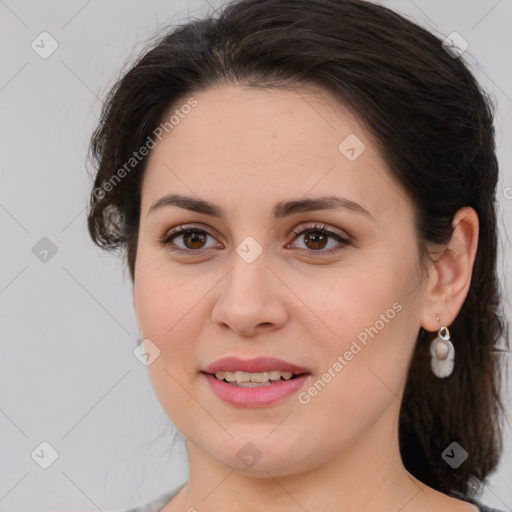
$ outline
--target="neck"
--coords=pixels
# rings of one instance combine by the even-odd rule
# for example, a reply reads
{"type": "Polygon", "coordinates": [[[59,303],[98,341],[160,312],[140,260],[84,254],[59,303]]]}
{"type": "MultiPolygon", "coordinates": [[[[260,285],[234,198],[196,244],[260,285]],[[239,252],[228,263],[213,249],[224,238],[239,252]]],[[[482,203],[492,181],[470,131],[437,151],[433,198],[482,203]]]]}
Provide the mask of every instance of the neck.
{"type": "Polygon", "coordinates": [[[421,491],[425,486],[411,476],[403,466],[400,456],[398,443],[397,404],[394,404],[381,418],[368,429],[362,432],[347,446],[333,453],[329,459],[319,461],[305,460],[303,468],[284,474],[270,468],[255,472],[247,471],[243,473],[218,462],[193,443],[187,442],[189,465],[189,481],[183,492],[183,510],[198,510],[202,512],[223,510],[227,512],[243,510],[249,512],[267,510],[287,512],[323,510],[342,511],[376,511],[399,510],[409,504],[407,510],[422,509],[410,505],[415,499],[419,506],[423,494],[421,491]]]}

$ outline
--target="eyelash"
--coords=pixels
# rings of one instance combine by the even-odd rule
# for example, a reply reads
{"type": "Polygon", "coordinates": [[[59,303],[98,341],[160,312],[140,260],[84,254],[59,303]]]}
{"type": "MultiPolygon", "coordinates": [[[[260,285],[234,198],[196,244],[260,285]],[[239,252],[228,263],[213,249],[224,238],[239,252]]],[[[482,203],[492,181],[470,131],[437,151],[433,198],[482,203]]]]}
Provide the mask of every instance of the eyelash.
{"type": "MultiPolygon", "coordinates": [[[[309,256],[316,257],[324,255],[332,255],[346,249],[347,246],[351,245],[351,241],[337,233],[328,229],[324,224],[318,224],[304,228],[298,228],[293,231],[293,241],[301,235],[311,232],[324,234],[343,244],[343,246],[325,251],[322,250],[314,251],[302,249],[309,256]]],[[[179,226],[166,234],[158,240],[159,244],[165,247],[169,245],[172,239],[180,235],[191,233],[202,233],[213,237],[212,235],[203,229],[190,226],[187,227],[179,226]]],[[[195,252],[199,253],[202,249],[193,249],[169,248],[173,251],[183,253],[188,253],[195,252]]]]}

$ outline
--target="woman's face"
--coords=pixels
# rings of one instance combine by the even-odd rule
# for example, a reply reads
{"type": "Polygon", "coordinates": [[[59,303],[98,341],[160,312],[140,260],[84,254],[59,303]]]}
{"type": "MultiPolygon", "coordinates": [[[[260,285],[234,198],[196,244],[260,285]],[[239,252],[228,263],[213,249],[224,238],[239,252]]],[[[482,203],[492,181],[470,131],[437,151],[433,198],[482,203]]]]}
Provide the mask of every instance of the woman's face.
{"type": "Polygon", "coordinates": [[[161,352],[147,368],[156,394],[169,418],[204,459],[232,470],[277,475],[314,467],[363,443],[370,455],[373,448],[385,449],[396,434],[398,413],[407,368],[425,309],[425,280],[419,268],[412,209],[402,189],[395,183],[363,126],[331,98],[306,89],[300,91],[264,90],[228,86],[192,95],[197,103],[193,108],[177,108],[182,115],[151,152],[143,181],[139,238],[134,279],[134,303],[140,329],[150,352],[161,352]],[[221,362],[217,369],[259,374],[254,379],[281,378],[277,383],[247,387],[222,382],[207,373],[215,362],[228,356],[242,360],[231,365],[221,362]],[[168,203],[150,210],[156,202],[171,194],[189,197],[188,208],[168,203]],[[301,376],[285,381],[286,374],[264,372],[286,370],[288,364],[301,376]],[[314,200],[336,196],[340,200],[323,209],[314,200]],[[256,358],[279,358],[252,367],[243,363],[256,358]],[[198,201],[211,203],[212,209],[193,210],[198,201]],[[179,227],[194,229],[187,234],[174,231],[179,227]],[[166,246],[159,242],[167,236],[166,246]]]}

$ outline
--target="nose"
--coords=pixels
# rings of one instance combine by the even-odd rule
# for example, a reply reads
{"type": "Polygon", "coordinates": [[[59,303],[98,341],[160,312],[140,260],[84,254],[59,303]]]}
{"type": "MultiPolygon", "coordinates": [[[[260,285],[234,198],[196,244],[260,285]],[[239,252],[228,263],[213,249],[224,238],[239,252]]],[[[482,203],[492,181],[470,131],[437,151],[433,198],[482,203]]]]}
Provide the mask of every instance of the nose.
{"type": "Polygon", "coordinates": [[[219,284],[220,290],[219,295],[212,312],[212,321],[223,329],[231,329],[240,336],[253,337],[259,333],[281,328],[286,323],[288,316],[286,297],[287,288],[271,269],[266,265],[266,261],[261,257],[251,263],[247,263],[236,254],[233,267],[219,284]]]}

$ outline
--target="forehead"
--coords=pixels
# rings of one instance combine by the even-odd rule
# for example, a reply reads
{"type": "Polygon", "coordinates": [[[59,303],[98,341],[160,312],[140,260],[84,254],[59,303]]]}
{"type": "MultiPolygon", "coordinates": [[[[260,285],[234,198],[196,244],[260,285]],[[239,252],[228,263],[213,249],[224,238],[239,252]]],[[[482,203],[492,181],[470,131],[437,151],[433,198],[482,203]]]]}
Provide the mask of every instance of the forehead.
{"type": "MultiPolygon", "coordinates": [[[[253,88],[229,85],[191,95],[198,104],[168,133],[167,148],[183,147],[184,141],[194,149],[187,157],[202,157],[206,154],[211,156],[255,158],[258,163],[281,156],[283,152],[303,154],[298,158],[304,159],[304,153],[314,150],[313,157],[324,151],[336,154],[340,135],[358,132],[362,136],[368,137],[355,118],[346,108],[325,92],[310,87],[298,90],[253,88]]],[[[172,108],[178,110],[188,101],[185,97],[172,108]]],[[[162,143],[154,155],[163,150],[162,143]]]]}
{"type": "Polygon", "coordinates": [[[261,89],[227,86],[189,95],[175,104],[171,113],[193,97],[197,103],[194,108],[184,110],[178,121],[151,152],[144,177],[142,210],[148,210],[152,203],[165,193],[181,192],[207,199],[215,197],[215,203],[222,203],[228,213],[231,205],[259,208],[264,204],[274,204],[286,197],[316,196],[337,193],[363,204],[372,204],[372,214],[377,215],[399,207],[401,192],[389,174],[384,162],[376,150],[369,134],[351,113],[326,93],[309,88],[302,90],[261,89]]]}

